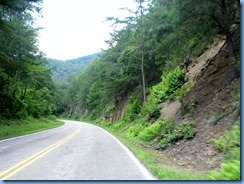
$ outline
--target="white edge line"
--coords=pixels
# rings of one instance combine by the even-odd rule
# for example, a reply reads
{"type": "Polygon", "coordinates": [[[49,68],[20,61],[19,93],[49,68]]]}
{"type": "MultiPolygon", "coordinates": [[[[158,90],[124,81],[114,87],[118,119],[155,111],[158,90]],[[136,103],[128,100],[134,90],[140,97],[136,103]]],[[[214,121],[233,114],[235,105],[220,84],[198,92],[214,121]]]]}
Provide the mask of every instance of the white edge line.
{"type": "MultiPolygon", "coordinates": [[[[2,140],[0,140],[0,143],[3,142],[9,141],[17,139],[26,137],[38,134],[44,133],[45,131],[45,133],[50,131],[59,129],[64,127],[66,123],[65,124],[59,127],[46,130],[45,130],[38,132],[25,135],[15,137],[2,140]]],[[[59,120],[60,121],[64,122],[65,121],[59,120]]]]}
{"type": "Polygon", "coordinates": [[[156,180],[158,179],[154,177],[142,164],[135,156],[124,144],[111,134],[102,128],[98,126],[91,124],[83,122],[81,123],[83,123],[95,126],[96,127],[101,129],[102,130],[114,139],[125,151],[128,155],[133,161],[140,170],[144,176],[145,176],[147,180],[156,180]]]}

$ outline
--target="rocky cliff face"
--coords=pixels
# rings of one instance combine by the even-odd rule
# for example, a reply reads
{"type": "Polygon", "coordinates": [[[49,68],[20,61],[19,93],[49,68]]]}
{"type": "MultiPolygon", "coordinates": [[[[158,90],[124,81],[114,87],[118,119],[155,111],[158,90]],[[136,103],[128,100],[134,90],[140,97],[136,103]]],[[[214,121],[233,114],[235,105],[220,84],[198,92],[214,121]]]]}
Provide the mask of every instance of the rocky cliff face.
{"type": "Polygon", "coordinates": [[[199,57],[197,58],[197,62],[192,64],[187,74],[189,81],[193,85],[190,92],[185,96],[181,102],[167,102],[162,110],[162,116],[164,117],[167,112],[175,112],[168,118],[175,119],[176,123],[183,121],[190,121],[195,123],[197,131],[196,137],[192,140],[187,142],[182,141],[171,147],[166,151],[176,159],[187,165],[191,165],[200,170],[206,171],[206,170],[218,168],[221,160],[222,162],[222,157],[213,144],[213,140],[217,138],[220,135],[224,134],[225,131],[230,129],[232,124],[238,119],[240,115],[238,99],[238,94],[240,94],[240,79],[238,78],[230,83],[229,81],[231,68],[228,55],[227,48],[224,41],[219,41],[214,45],[213,45],[199,57]]]}
{"type": "MultiPolygon", "coordinates": [[[[232,124],[238,119],[240,115],[238,99],[238,94],[240,94],[240,79],[238,78],[231,82],[229,82],[231,66],[230,67],[229,57],[225,40],[219,38],[214,44],[209,46],[205,51],[191,62],[186,69],[186,76],[188,81],[186,85],[192,86],[190,91],[183,99],[174,101],[167,101],[162,105],[161,116],[165,119],[175,119],[176,124],[183,121],[194,122],[196,126],[197,133],[195,138],[187,142],[181,141],[164,151],[166,153],[172,156],[176,161],[186,166],[189,166],[201,171],[205,171],[218,168],[220,164],[223,160],[222,156],[214,146],[213,142],[219,135],[223,135],[225,131],[230,129],[232,124]]],[[[115,112],[112,117],[113,121],[122,118],[125,107],[128,105],[128,97],[124,97],[117,105],[115,112]]],[[[236,51],[239,59],[240,54],[239,49],[239,44],[236,44],[236,51]]]]}

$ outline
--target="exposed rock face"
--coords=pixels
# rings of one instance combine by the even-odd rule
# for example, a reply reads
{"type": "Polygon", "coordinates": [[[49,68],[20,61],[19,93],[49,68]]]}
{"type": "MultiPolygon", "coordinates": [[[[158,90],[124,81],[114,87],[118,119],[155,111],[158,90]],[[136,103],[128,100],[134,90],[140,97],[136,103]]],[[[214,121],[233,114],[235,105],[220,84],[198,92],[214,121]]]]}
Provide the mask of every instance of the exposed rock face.
{"type": "Polygon", "coordinates": [[[193,62],[187,69],[186,77],[190,83],[191,82],[194,85],[199,79],[202,75],[203,73],[206,69],[211,61],[217,56],[221,49],[225,44],[225,40],[220,40],[218,41],[217,41],[213,44],[209,46],[209,49],[204,52],[197,58],[195,63],[193,62]]]}
{"type": "Polygon", "coordinates": [[[178,100],[176,101],[168,102],[170,101],[168,101],[163,104],[163,107],[161,111],[161,115],[163,118],[163,119],[167,120],[174,119],[174,116],[175,118],[177,112],[181,109],[182,105],[178,100]]]}
{"type": "MultiPolygon", "coordinates": [[[[176,159],[180,161],[187,162],[193,165],[198,170],[206,171],[211,169],[215,169],[219,167],[219,163],[224,160],[213,144],[213,140],[218,138],[219,135],[223,135],[225,131],[230,129],[232,124],[237,120],[240,114],[238,105],[235,105],[236,101],[236,96],[239,92],[240,79],[238,78],[233,81],[229,84],[230,71],[231,69],[227,49],[223,42],[219,42],[217,45],[212,47],[200,56],[196,65],[189,69],[188,77],[189,81],[193,83],[191,90],[182,100],[181,109],[177,112],[175,117],[176,123],[182,121],[188,121],[195,122],[197,130],[196,138],[186,142],[182,141],[171,147],[166,151],[176,159]]],[[[178,109],[178,106],[169,105],[167,108],[164,103],[164,111],[170,112],[178,109]]]]}
{"type": "MultiPolygon", "coordinates": [[[[186,75],[186,80],[191,83],[193,87],[197,82],[204,74],[208,67],[211,63],[217,56],[218,55],[225,44],[225,40],[221,39],[218,39],[214,44],[210,45],[208,49],[204,52],[197,58],[187,58],[187,60],[191,60],[191,62],[185,67],[186,75]]],[[[167,120],[172,119],[173,119],[177,122],[183,119],[181,117],[188,113],[189,103],[192,109],[196,105],[197,101],[194,97],[190,101],[190,102],[184,103],[183,101],[183,104],[177,100],[172,102],[168,102],[163,103],[163,109],[161,110],[161,114],[163,118],[167,120]]],[[[204,93],[202,97],[203,99],[205,94],[204,93]]]]}
{"type": "Polygon", "coordinates": [[[127,106],[129,102],[128,100],[128,96],[125,96],[124,98],[119,101],[118,102],[116,106],[116,108],[112,115],[110,119],[111,122],[113,122],[117,120],[122,119],[122,118],[124,114],[124,110],[125,112],[126,106],[127,106]]]}
{"type": "MultiPolygon", "coordinates": [[[[165,150],[162,154],[166,153],[170,155],[179,163],[183,163],[187,165],[191,165],[196,170],[203,172],[213,169],[219,168],[220,164],[223,160],[221,153],[216,148],[213,143],[213,140],[224,134],[226,130],[230,130],[232,124],[237,120],[240,115],[239,106],[235,105],[236,101],[236,94],[240,93],[240,77],[229,83],[231,67],[227,48],[224,40],[217,41],[201,54],[198,58],[194,59],[185,69],[187,72],[187,80],[192,84],[191,91],[180,101],[168,101],[162,104],[161,116],[165,119],[175,119],[176,124],[182,121],[195,122],[197,133],[194,139],[186,142],[182,141],[178,142],[174,145],[165,150]]],[[[123,115],[124,109],[129,102],[123,99],[119,106],[118,106],[114,115],[114,119],[120,119],[123,115]]],[[[238,55],[237,58],[241,58],[238,55]]],[[[239,53],[236,47],[237,52],[239,53]]]]}

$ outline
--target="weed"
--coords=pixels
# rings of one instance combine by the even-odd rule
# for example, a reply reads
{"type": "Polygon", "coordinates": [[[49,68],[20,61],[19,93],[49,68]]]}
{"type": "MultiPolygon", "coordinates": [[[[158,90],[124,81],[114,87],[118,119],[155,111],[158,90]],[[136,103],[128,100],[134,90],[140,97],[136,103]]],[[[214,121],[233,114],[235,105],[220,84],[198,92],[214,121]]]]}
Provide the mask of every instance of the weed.
{"type": "Polygon", "coordinates": [[[48,119],[47,118],[35,119],[31,117],[27,117],[26,119],[22,120],[3,120],[4,124],[0,124],[0,140],[18,136],[24,135],[41,131],[49,129],[58,127],[64,124],[63,122],[59,122],[48,119]]]}
{"type": "Polygon", "coordinates": [[[113,129],[123,131],[129,128],[129,126],[124,120],[120,120],[120,121],[115,122],[113,126],[112,125],[113,129]]]}
{"type": "Polygon", "coordinates": [[[240,160],[235,160],[233,159],[228,161],[225,163],[223,163],[222,162],[220,171],[210,171],[210,178],[214,180],[240,180],[240,160]]]}
{"type": "Polygon", "coordinates": [[[240,147],[240,129],[239,125],[234,125],[232,128],[232,130],[228,132],[226,132],[225,136],[220,136],[216,141],[215,139],[215,144],[218,150],[224,153],[227,157],[231,157],[232,158],[234,156],[229,156],[233,154],[230,154],[233,149],[233,148],[240,147]]]}
{"type": "Polygon", "coordinates": [[[177,133],[179,138],[184,140],[188,140],[194,138],[194,137],[196,133],[195,127],[196,127],[194,123],[190,122],[182,122],[178,125],[177,129],[177,133]]]}
{"type": "Polygon", "coordinates": [[[150,126],[149,126],[139,133],[138,138],[143,141],[150,141],[157,137],[158,136],[159,136],[163,133],[161,132],[166,130],[164,129],[168,126],[168,122],[166,121],[159,121],[155,123],[150,126]]]}
{"type": "Polygon", "coordinates": [[[220,136],[215,142],[215,144],[219,151],[223,152],[226,162],[221,164],[221,167],[219,171],[210,171],[208,176],[212,179],[217,180],[240,180],[240,125],[234,125],[231,130],[225,133],[225,136],[220,136]]]}
{"type": "Polygon", "coordinates": [[[126,113],[125,120],[131,122],[133,122],[137,117],[141,110],[141,104],[139,100],[133,96],[130,96],[129,100],[129,104],[126,109],[126,113]]]}
{"type": "Polygon", "coordinates": [[[137,137],[142,130],[144,130],[145,127],[140,124],[138,124],[128,129],[125,135],[126,137],[131,138],[137,137]]]}
{"type": "Polygon", "coordinates": [[[160,115],[161,104],[167,100],[171,100],[175,98],[176,96],[180,94],[180,92],[179,92],[181,88],[184,83],[184,71],[177,68],[174,70],[170,71],[168,75],[166,77],[162,77],[162,82],[152,87],[150,91],[150,96],[149,94],[148,99],[144,106],[142,107],[141,112],[144,116],[147,116],[152,119],[152,118],[156,118],[156,119],[161,116],[160,115]]]}
{"type": "Polygon", "coordinates": [[[173,122],[170,123],[172,124],[168,124],[167,128],[163,129],[164,130],[162,133],[160,142],[158,144],[157,149],[159,149],[163,150],[167,148],[173,144],[180,140],[187,140],[191,139],[195,136],[196,132],[195,128],[195,124],[190,122],[182,122],[176,127],[175,128],[173,122]]]}

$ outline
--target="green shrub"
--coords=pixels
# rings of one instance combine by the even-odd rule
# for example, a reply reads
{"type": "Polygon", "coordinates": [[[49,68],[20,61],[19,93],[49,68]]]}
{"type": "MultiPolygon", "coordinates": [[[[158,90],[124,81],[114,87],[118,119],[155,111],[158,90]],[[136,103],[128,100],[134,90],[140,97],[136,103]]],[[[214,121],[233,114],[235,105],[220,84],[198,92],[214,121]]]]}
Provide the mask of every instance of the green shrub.
{"type": "Polygon", "coordinates": [[[234,148],[239,148],[240,146],[240,126],[238,125],[234,125],[231,131],[225,133],[225,136],[220,136],[216,141],[215,139],[215,144],[218,150],[222,152],[224,152],[225,157],[232,158],[236,156],[232,154],[237,154],[234,148]]]}
{"type": "Polygon", "coordinates": [[[102,122],[102,125],[107,126],[108,126],[112,125],[112,122],[106,120],[102,122]]]}
{"type": "Polygon", "coordinates": [[[99,124],[102,120],[99,118],[96,119],[92,122],[95,124],[99,124]]]}
{"type": "Polygon", "coordinates": [[[194,138],[194,137],[196,133],[195,126],[195,124],[191,122],[182,122],[178,125],[177,130],[177,132],[179,139],[188,140],[194,138]]]}
{"type": "Polygon", "coordinates": [[[225,163],[223,163],[222,162],[220,171],[210,171],[210,175],[209,175],[211,179],[216,180],[240,180],[240,160],[236,160],[232,159],[228,161],[225,163]]]}
{"type": "Polygon", "coordinates": [[[215,142],[215,144],[219,151],[223,152],[226,162],[221,164],[221,167],[219,171],[210,171],[209,176],[211,178],[215,180],[240,180],[240,125],[234,125],[231,130],[225,133],[225,136],[220,136],[215,142]]]}
{"type": "Polygon", "coordinates": [[[113,129],[118,130],[123,130],[127,129],[129,125],[123,120],[121,120],[116,122],[115,122],[113,126],[113,129]]]}
{"type": "Polygon", "coordinates": [[[148,97],[147,101],[143,107],[141,111],[143,115],[147,116],[151,119],[152,118],[156,118],[160,117],[160,114],[161,104],[167,100],[175,99],[173,98],[177,95],[180,95],[180,90],[182,86],[184,83],[184,71],[177,68],[173,70],[169,72],[169,73],[166,77],[162,77],[162,82],[152,87],[150,91],[150,95],[148,97]]]}
{"type": "Polygon", "coordinates": [[[171,94],[172,95],[181,88],[181,87],[184,83],[184,71],[177,68],[176,69],[169,72],[169,73],[163,81],[164,85],[165,95],[166,100],[167,98],[171,98],[171,94]]]}
{"type": "Polygon", "coordinates": [[[113,104],[106,106],[103,112],[103,113],[105,116],[109,116],[113,111],[114,113],[115,108],[115,105],[113,104]]]}
{"type": "Polygon", "coordinates": [[[194,137],[196,133],[195,126],[195,124],[190,122],[182,122],[176,127],[175,127],[173,122],[169,123],[168,124],[163,130],[161,135],[161,139],[159,143],[158,144],[157,148],[163,150],[170,146],[176,142],[182,140],[188,140],[194,137]]]}
{"type": "Polygon", "coordinates": [[[137,117],[141,110],[141,103],[138,99],[133,96],[130,96],[129,100],[129,104],[126,109],[126,111],[125,120],[129,122],[133,122],[137,117]]]}
{"type": "Polygon", "coordinates": [[[139,133],[138,138],[143,141],[150,141],[154,139],[155,137],[160,136],[163,129],[167,126],[167,122],[165,121],[161,122],[163,121],[159,121],[146,128],[139,133]]]}
{"type": "Polygon", "coordinates": [[[168,121],[163,121],[162,124],[162,129],[160,133],[160,136],[163,137],[166,135],[171,134],[175,127],[174,125],[174,121],[170,121],[166,122],[168,121]]]}
{"type": "Polygon", "coordinates": [[[140,132],[146,128],[140,124],[138,124],[128,129],[125,135],[126,137],[131,138],[137,137],[140,132]]]}

